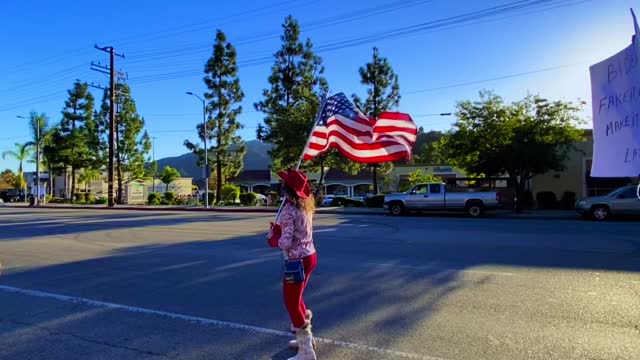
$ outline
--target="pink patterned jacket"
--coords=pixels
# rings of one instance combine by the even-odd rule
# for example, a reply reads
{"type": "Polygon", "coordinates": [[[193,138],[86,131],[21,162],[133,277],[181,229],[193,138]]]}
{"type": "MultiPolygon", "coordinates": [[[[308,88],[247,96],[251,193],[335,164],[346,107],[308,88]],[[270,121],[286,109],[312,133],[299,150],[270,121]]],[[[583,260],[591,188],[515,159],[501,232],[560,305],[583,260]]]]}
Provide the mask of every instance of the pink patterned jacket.
{"type": "Polygon", "coordinates": [[[305,214],[293,204],[287,203],[283,209],[280,218],[280,224],[282,228],[282,235],[278,241],[278,245],[285,253],[286,259],[299,259],[315,253],[316,251],[313,241],[313,229],[312,218],[305,214]]]}

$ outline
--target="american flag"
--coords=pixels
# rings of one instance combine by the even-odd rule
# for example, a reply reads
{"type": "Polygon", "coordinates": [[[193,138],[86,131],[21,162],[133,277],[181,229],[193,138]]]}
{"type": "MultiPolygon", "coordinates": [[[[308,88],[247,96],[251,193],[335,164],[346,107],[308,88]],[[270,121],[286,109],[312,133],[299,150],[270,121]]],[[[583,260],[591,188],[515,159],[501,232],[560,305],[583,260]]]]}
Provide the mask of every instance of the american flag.
{"type": "Polygon", "coordinates": [[[354,161],[362,163],[380,163],[399,160],[411,157],[411,148],[416,141],[417,131],[416,125],[408,114],[393,112],[383,112],[378,119],[370,119],[361,112],[342,92],[327,99],[318,121],[313,130],[309,144],[303,155],[303,160],[309,160],[334,148],[338,149],[344,156],[354,161]]]}

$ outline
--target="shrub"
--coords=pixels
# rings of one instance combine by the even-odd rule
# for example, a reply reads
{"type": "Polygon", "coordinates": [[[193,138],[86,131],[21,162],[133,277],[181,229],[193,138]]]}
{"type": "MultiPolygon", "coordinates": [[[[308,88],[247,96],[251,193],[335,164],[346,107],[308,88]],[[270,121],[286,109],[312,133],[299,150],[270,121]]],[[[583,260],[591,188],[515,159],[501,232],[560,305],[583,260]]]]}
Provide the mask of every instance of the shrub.
{"type": "Polygon", "coordinates": [[[384,200],[385,196],[383,195],[375,195],[365,199],[365,203],[367,207],[372,208],[382,208],[384,204],[384,200]]]}
{"type": "Polygon", "coordinates": [[[561,204],[562,208],[566,210],[570,210],[574,208],[576,200],[576,193],[574,192],[567,191],[565,192],[564,192],[561,200],[561,204]]]}
{"type": "Polygon", "coordinates": [[[95,200],[95,204],[107,204],[108,202],[108,201],[107,197],[100,197],[95,200]]]}
{"type": "Polygon", "coordinates": [[[226,203],[235,203],[238,198],[240,194],[240,188],[234,185],[228,184],[227,184],[222,187],[221,194],[222,200],[226,203]]]}
{"type": "Polygon", "coordinates": [[[88,204],[95,204],[96,202],[96,198],[93,196],[89,194],[86,194],[85,197],[85,202],[88,204]]]}
{"type": "Polygon", "coordinates": [[[537,204],[539,209],[554,209],[556,206],[557,201],[555,193],[554,193],[550,191],[544,191],[536,194],[536,198],[537,204]]]}
{"type": "Polygon", "coordinates": [[[533,207],[534,203],[533,193],[530,191],[526,191],[521,194],[520,204],[521,208],[525,209],[529,209],[533,207]]]}
{"type": "Polygon", "coordinates": [[[49,194],[45,195],[45,202],[48,203],[52,202],[53,198],[53,196],[49,194]]]}
{"type": "Polygon", "coordinates": [[[248,193],[243,193],[239,195],[239,197],[240,201],[243,206],[256,206],[258,198],[256,193],[251,192],[246,192],[248,193]]]}
{"type": "Polygon", "coordinates": [[[171,202],[167,201],[166,199],[162,199],[159,204],[162,205],[171,205],[171,202]]]}
{"type": "Polygon", "coordinates": [[[162,198],[160,194],[161,193],[150,193],[148,196],[148,205],[158,205],[160,202],[162,198]]]}
{"type": "Polygon", "coordinates": [[[173,201],[174,204],[177,205],[186,205],[188,202],[187,198],[183,196],[179,197],[176,197],[173,201]]]}
{"type": "Polygon", "coordinates": [[[174,192],[168,191],[164,193],[164,199],[169,202],[172,203],[176,198],[176,196],[174,192]]]}
{"type": "Polygon", "coordinates": [[[74,200],[77,204],[78,203],[84,200],[84,194],[80,193],[75,193],[74,196],[74,200]]]}

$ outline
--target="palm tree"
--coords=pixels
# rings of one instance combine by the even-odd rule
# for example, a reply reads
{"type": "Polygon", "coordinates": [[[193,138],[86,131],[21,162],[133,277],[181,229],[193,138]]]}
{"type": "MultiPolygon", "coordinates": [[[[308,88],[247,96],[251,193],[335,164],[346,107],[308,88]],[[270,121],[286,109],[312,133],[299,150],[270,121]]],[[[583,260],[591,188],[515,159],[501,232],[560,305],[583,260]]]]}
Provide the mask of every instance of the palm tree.
{"type": "Polygon", "coordinates": [[[102,176],[101,172],[99,170],[91,169],[86,169],[80,174],[79,181],[79,182],[84,183],[85,187],[85,193],[88,193],[88,188],[89,182],[96,180],[99,180],[102,176]]]}
{"type": "MultiPolygon", "coordinates": [[[[49,120],[45,113],[38,114],[34,111],[31,111],[29,119],[29,125],[33,138],[28,144],[36,148],[33,158],[30,162],[36,164],[37,169],[44,169],[44,161],[41,155],[46,137],[49,130],[49,120]]],[[[39,197],[40,193],[35,196],[39,197]]],[[[40,184],[38,184],[39,189],[40,184]]]]}
{"type": "Polygon", "coordinates": [[[26,191],[27,185],[24,177],[23,168],[23,162],[27,161],[32,151],[32,145],[29,143],[22,144],[18,143],[14,143],[15,149],[14,151],[6,151],[2,153],[2,158],[5,159],[9,157],[13,158],[19,162],[18,172],[17,177],[17,187],[24,191],[25,199],[26,203],[26,191]]]}

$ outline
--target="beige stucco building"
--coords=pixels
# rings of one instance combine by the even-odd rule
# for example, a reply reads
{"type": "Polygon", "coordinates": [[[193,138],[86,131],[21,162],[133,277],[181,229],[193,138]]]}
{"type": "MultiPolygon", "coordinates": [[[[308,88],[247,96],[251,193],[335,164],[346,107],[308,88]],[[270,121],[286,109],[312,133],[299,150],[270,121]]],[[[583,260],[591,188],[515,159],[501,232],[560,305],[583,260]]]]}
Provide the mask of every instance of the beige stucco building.
{"type": "Polygon", "coordinates": [[[576,143],[575,150],[571,151],[568,158],[565,163],[566,169],[560,172],[551,172],[541,175],[535,176],[530,182],[530,189],[535,197],[539,192],[550,191],[555,193],[557,199],[561,199],[565,192],[571,192],[575,193],[577,197],[594,196],[603,195],[619,187],[626,185],[635,180],[630,178],[594,178],[590,177],[593,152],[593,134],[591,130],[585,130],[585,141],[576,143]]]}

